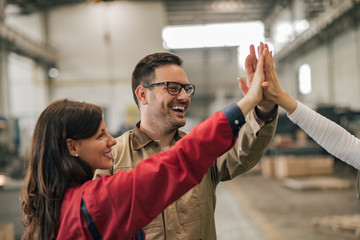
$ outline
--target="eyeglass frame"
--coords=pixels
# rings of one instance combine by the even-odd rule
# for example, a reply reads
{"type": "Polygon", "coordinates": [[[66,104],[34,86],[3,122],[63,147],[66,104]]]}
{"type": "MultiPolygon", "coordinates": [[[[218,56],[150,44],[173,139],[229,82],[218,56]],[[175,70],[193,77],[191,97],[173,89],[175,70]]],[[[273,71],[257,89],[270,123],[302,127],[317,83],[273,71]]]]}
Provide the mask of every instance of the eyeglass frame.
{"type": "Polygon", "coordinates": [[[170,81],[165,81],[167,82],[162,82],[145,85],[142,85],[143,87],[148,88],[158,86],[166,85],[167,92],[171,95],[175,96],[179,94],[183,88],[187,94],[191,97],[194,95],[195,91],[195,85],[193,84],[182,84],[178,82],[170,81]],[[170,93],[169,90],[169,84],[176,84],[181,86],[178,93],[176,94],[170,93]],[[192,86],[193,88],[193,92],[191,93],[190,94],[188,89],[188,91],[184,88],[188,86],[192,86]]]}

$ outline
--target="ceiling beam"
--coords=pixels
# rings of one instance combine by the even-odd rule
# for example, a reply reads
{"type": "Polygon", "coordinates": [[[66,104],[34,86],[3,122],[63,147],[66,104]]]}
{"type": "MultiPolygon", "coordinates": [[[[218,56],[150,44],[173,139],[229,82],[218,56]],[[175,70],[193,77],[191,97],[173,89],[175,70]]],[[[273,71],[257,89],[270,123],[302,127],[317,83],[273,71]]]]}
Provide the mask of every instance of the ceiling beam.
{"type": "Polygon", "coordinates": [[[15,31],[10,28],[4,24],[0,22],[0,39],[5,42],[7,50],[17,53],[20,55],[26,56],[36,61],[39,61],[50,65],[54,65],[57,59],[55,49],[50,46],[46,44],[35,43],[26,37],[15,31]]]}
{"type": "MultiPolygon", "coordinates": [[[[310,27],[304,32],[300,35],[295,38],[295,40],[289,43],[275,55],[275,59],[280,62],[299,54],[303,54],[312,47],[324,39],[328,39],[333,36],[337,33],[341,31],[345,30],[346,26],[343,24],[357,24],[352,19],[354,15],[358,15],[360,10],[360,0],[345,0],[337,3],[336,7],[328,8],[325,12],[321,14],[310,23],[310,27]],[[350,17],[351,21],[348,21],[350,17]]],[[[358,16],[356,18],[358,21],[358,16]]]]}
{"type": "Polygon", "coordinates": [[[232,0],[224,1],[185,1],[163,1],[165,2],[169,25],[198,24],[229,22],[252,21],[263,21],[271,8],[276,4],[277,0],[257,1],[232,0]]]}

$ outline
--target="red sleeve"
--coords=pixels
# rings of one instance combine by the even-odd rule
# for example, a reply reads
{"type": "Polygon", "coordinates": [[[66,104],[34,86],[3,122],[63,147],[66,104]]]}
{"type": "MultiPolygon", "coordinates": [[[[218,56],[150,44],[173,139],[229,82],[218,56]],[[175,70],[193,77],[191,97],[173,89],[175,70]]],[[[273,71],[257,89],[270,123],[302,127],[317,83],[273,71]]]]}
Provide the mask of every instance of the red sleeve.
{"type": "Polygon", "coordinates": [[[183,138],[168,150],[146,159],[139,163],[136,168],[128,172],[120,171],[113,176],[105,176],[94,181],[89,186],[83,196],[90,213],[103,238],[106,239],[122,236],[117,234],[133,234],[148,223],[169,205],[201,181],[202,178],[212,163],[221,155],[232,147],[236,139],[237,134],[233,130],[226,116],[221,112],[217,112],[192,130],[187,136],[183,138]]]}

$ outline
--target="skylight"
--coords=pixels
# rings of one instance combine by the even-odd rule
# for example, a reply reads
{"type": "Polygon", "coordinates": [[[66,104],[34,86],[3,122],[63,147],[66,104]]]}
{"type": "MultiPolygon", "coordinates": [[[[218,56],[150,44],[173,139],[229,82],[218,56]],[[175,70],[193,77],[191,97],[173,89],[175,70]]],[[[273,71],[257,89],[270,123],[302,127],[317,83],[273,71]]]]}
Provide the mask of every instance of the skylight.
{"type": "Polygon", "coordinates": [[[238,46],[247,45],[250,43],[257,43],[264,40],[264,25],[258,21],[257,22],[237,23],[229,23],[213,24],[197,25],[175,26],[168,26],[164,28],[162,34],[163,38],[164,48],[169,49],[199,48],[210,47],[238,46]]]}
{"type": "Polygon", "coordinates": [[[197,25],[169,26],[164,28],[162,33],[163,41],[163,45],[165,49],[186,49],[195,48],[218,47],[226,47],[235,46],[239,47],[239,64],[242,69],[244,61],[249,52],[249,47],[251,43],[257,45],[261,42],[264,42],[264,27],[263,23],[259,21],[253,22],[229,23],[197,25]]]}

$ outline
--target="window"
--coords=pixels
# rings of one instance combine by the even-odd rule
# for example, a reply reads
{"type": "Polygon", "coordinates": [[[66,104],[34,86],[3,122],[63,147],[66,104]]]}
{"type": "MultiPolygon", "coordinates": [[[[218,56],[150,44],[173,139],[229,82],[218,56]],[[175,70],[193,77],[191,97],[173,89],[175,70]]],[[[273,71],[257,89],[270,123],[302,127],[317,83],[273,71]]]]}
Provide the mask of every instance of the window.
{"type": "Polygon", "coordinates": [[[312,88],[311,85],[311,68],[309,64],[304,64],[300,66],[299,71],[298,79],[299,81],[299,89],[300,93],[305,95],[311,93],[312,88]]]}
{"type": "Polygon", "coordinates": [[[243,67],[245,59],[249,52],[249,48],[250,44],[258,45],[261,41],[265,42],[264,33],[264,27],[263,23],[259,21],[254,22],[238,23],[205,24],[201,25],[171,26],[168,26],[163,29],[162,34],[164,48],[169,49],[180,49],[199,48],[214,47],[235,46],[239,46],[239,65],[242,69],[243,67]]]}

